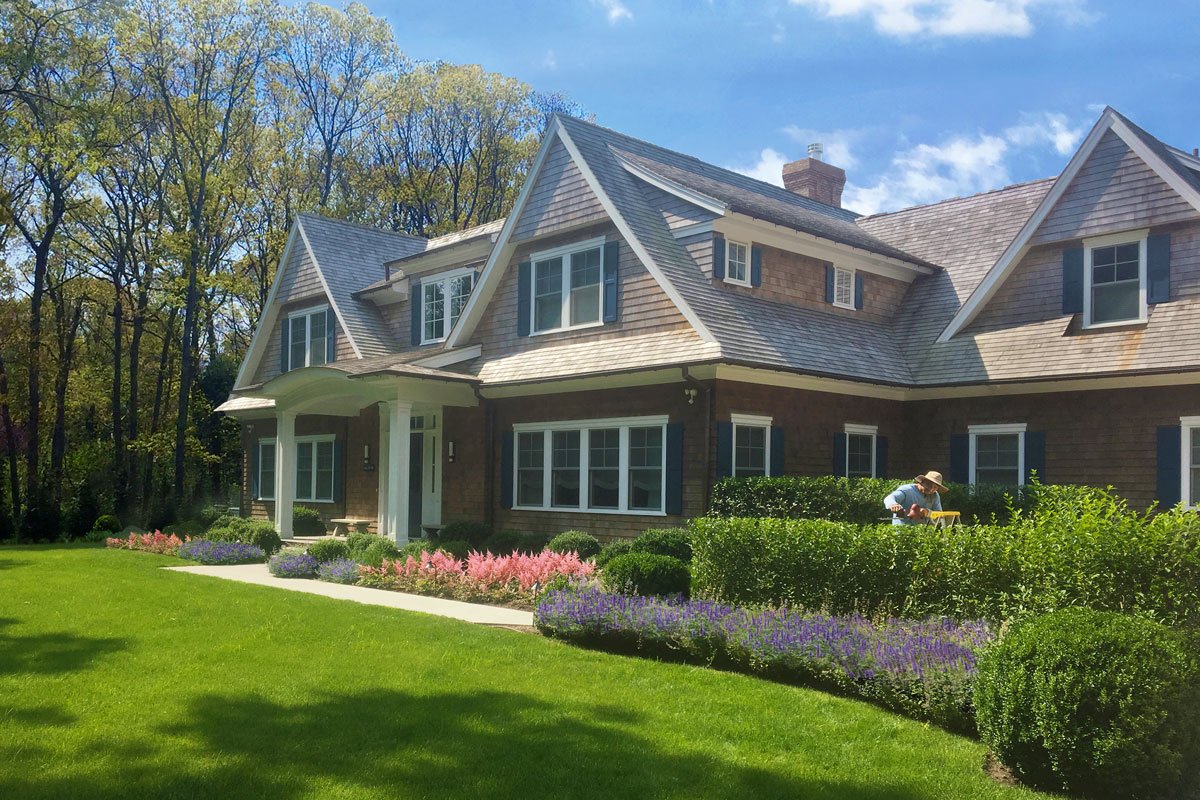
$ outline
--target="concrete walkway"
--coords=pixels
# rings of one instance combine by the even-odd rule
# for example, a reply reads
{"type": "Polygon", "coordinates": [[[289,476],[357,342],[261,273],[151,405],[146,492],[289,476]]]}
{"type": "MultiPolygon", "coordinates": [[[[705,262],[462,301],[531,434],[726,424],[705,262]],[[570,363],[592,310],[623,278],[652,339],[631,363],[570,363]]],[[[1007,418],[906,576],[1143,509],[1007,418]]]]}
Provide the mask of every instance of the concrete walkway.
{"type": "Polygon", "coordinates": [[[174,571],[213,577],[319,595],[327,597],[436,615],[479,624],[501,626],[533,626],[533,612],[423,596],[358,586],[343,585],[311,579],[281,578],[271,575],[265,563],[233,566],[189,566],[164,568],[174,571]]]}

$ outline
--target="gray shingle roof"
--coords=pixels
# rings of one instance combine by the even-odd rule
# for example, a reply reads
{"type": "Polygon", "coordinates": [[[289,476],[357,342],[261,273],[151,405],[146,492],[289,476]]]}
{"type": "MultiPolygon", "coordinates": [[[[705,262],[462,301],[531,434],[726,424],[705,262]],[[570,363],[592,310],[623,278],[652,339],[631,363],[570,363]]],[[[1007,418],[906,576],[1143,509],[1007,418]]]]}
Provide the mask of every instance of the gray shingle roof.
{"type": "Polygon", "coordinates": [[[299,214],[298,223],[330,292],[330,298],[344,324],[347,333],[364,358],[391,353],[397,348],[394,339],[374,304],[353,298],[354,293],[365,288],[384,274],[384,263],[425,249],[426,239],[330,219],[312,214],[299,214]]]}

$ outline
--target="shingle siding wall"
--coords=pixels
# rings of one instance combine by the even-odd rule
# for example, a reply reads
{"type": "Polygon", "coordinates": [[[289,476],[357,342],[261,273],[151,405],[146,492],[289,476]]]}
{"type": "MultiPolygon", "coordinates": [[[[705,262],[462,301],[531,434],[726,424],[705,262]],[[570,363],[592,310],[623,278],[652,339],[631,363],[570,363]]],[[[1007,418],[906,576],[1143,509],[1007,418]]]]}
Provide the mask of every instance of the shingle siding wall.
{"type": "MultiPolygon", "coordinates": [[[[267,337],[262,356],[252,382],[258,384],[265,382],[281,374],[281,322],[290,312],[327,303],[324,294],[310,297],[280,305],[279,314],[271,331],[263,331],[263,335],[267,337]]],[[[336,357],[339,362],[357,359],[352,344],[341,325],[335,322],[337,326],[337,340],[336,357]]]]}
{"type": "Polygon", "coordinates": [[[606,218],[606,214],[599,200],[587,184],[582,174],[561,142],[556,140],[547,154],[536,182],[531,190],[521,215],[513,229],[512,240],[516,242],[549,233],[561,228],[578,226],[606,218]]]}
{"type": "Polygon", "coordinates": [[[1108,131],[1033,237],[1034,244],[1074,239],[1156,224],[1163,224],[1197,218],[1197,212],[1132,151],[1114,132],[1108,131]]]}

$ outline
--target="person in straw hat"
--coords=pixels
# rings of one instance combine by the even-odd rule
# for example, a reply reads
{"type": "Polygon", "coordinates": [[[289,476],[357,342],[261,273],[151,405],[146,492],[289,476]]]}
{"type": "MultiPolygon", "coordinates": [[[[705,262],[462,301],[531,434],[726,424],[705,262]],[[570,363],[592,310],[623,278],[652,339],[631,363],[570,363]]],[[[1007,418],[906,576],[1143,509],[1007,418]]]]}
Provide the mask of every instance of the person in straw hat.
{"type": "Polygon", "coordinates": [[[930,522],[932,512],[942,511],[940,493],[946,490],[941,472],[930,471],[925,474],[916,477],[912,483],[902,485],[884,499],[883,504],[893,514],[892,525],[914,524],[921,524],[930,522]]]}

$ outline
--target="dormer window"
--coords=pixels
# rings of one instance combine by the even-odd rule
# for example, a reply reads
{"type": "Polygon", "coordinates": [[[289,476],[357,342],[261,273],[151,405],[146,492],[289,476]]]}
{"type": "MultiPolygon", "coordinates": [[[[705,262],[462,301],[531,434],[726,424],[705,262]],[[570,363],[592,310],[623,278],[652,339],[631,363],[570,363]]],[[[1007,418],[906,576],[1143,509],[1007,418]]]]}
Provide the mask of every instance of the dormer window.
{"type": "Polygon", "coordinates": [[[1147,320],[1146,259],[1146,231],[1140,231],[1084,241],[1084,326],[1089,328],[1143,322],[1147,320]]]}
{"type": "Polygon", "coordinates": [[[726,270],[725,277],[726,282],[739,285],[750,286],[750,281],[748,269],[749,255],[749,248],[746,244],[731,240],[727,240],[726,270]]]}
{"type": "Polygon", "coordinates": [[[855,309],[854,294],[854,270],[834,267],[834,295],[833,306],[850,309],[855,309]]]}
{"type": "Polygon", "coordinates": [[[309,366],[323,365],[335,361],[335,343],[336,325],[331,309],[327,306],[291,311],[284,322],[284,350],[285,356],[283,371],[309,366]]]}
{"type": "Polygon", "coordinates": [[[603,294],[601,290],[604,238],[597,239],[537,254],[532,257],[533,276],[532,287],[532,331],[537,333],[602,324],[602,306],[603,294]]]}
{"type": "Polygon", "coordinates": [[[421,288],[422,318],[421,323],[421,343],[426,344],[443,341],[455,325],[472,292],[475,274],[473,269],[457,271],[425,280],[420,284],[421,288]]]}

